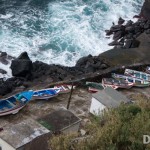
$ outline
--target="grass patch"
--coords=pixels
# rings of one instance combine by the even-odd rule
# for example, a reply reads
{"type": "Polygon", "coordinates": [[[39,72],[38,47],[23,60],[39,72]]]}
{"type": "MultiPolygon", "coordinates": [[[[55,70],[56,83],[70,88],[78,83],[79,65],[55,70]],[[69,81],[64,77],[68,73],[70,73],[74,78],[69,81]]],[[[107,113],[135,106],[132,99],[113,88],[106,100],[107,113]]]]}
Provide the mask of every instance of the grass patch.
{"type": "Polygon", "coordinates": [[[150,148],[150,144],[144,145],[143,142],[143,134],[150,135],[150,102],[149,100],[144,98],[144,100],[140,98],[134,104],[126,105],[123,104],[119,107],[115,109],[110,109],[101,116],[96,117],[91,115],[90,119],[91,123],[85,125],[85,129],[88,134],[88,138],[78,138],[82,135],[78,134],[72,134],[66,135],[62,134],[57,136],[54,136],[50,139],[49,144],[52,150],[149,150],[150,148]],[[79,140],[73,140],[77,138],[81,139],[79,140]]]}

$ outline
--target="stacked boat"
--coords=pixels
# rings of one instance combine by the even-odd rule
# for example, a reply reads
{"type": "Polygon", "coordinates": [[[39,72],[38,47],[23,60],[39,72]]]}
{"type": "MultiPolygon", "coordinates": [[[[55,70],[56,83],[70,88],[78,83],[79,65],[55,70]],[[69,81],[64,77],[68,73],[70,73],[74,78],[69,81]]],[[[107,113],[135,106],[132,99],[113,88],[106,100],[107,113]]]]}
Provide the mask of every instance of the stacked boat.
{"type": "Polygon", "coordinates": [[[125,71],[123,75],[121,74],[112,73],[111,76],[113,77],[109,78],[103,78],[101,83],[92,82],[91,81],[89,85],[87,81],[87,85],[89,86],[89,92],[96,92],[102,89],[103,88],[99,88],[101,87],[105,88],[108,87],[112,87],[114,89],[122,88],[127,89],[129,89],[134,86],[137,87],[146,87],[150,86],[150,67],[147,67],[145,72],[138,71],[129,69],[125,69],[125,71]]]}
{"type": "MultiPolygon", "coordinates": [[[[51,88],[44,89],[32,91],[33,90],[22,92],[12,96],[5,99],[0,100],[0,116],[2,116],[10,114],[16,114],[20,110],[27,104],[32,100],[36,100],[41,99],[47,100],[56,96],[63,93],[67,93],[71,91],[71,89],[73,89],[76,87],[72,85],[63,84],[65,85],[60,84],[62,85],[57,85],[51,88]]],[[[103,78],[101,83],[93,82],[86,82],[86,84],[89,88],[89,92],[90,92],[94,93],[107,87],[111,87],[114,89],[123,88],[128,89],[134,86],[139,87],[146,87],[150,86],[150,67],[147,67],[145,72],[138,71],[129,69],[126,69],[123,75],[121,74],[112,73],[111,76],[113,77],[109,78],[103,78]]]]}
{"type": "Polygon", "coordinates": [[[75,88],[75,86],[72,87],[71,85],[58,85],[51,88],[44,89],[33,91],[31,90],[23,92],[17,94],[12,96],[5,99],[0,99],[0,116],[3,116],[11,114],[15,114],[19,112],[19,110],[20,110],[24,107],[32,100],[38,100],[40,99],[47,100],[53,97],[55,97],[59,94],[66,93],[70,92],[71,88],[75,88]]]}

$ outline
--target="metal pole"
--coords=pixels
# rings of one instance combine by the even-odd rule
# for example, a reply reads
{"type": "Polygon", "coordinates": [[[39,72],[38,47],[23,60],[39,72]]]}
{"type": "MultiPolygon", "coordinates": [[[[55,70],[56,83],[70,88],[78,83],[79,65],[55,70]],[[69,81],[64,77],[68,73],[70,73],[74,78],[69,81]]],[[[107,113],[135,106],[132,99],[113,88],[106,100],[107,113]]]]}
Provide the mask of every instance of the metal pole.
{"type": "Polygon", "coordinates": [[[71,98],[73,91],[73,83],[72,81],[71,92],[70,90],[70,95],[68,101],[67,108],[68,110],[70,105],[71,99],[71,98]]]}

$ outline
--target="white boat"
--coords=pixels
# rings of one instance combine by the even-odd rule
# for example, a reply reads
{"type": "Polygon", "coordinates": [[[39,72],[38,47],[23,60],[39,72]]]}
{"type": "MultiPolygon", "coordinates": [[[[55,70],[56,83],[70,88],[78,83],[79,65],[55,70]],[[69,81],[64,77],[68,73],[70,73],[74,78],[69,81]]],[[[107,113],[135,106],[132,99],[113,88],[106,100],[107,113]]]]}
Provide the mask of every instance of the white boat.
{"type": "MultiPolygon", "coordinates": [[[[72,85],[66,84],[62,84],[58,85],[55,85],[53,89],[59,89],[60,90],[58,94],[69,93],[71,91],[72,85]]],[[[76,86],[73,86],[73,88],[74,90],[76,86]]]]}
{"type": "Polygon", "coordinates": [[[146,72],[137,71],[129,69],[125,69],[125,70],[124,74],[132,77],[145,80],[150,82],[150,74],[144,73],[146,72]]]}
{"type": "Polygon", "coordinates": [[[124,79],[125,81],[129,83],[133,83],[133,86],[140,87],[146,87],[150,86],[150,82],[146,81],[147,80],[139,79],[134,77],[123,75],[112,73],[112,77],[116,79],[124,79]]]}

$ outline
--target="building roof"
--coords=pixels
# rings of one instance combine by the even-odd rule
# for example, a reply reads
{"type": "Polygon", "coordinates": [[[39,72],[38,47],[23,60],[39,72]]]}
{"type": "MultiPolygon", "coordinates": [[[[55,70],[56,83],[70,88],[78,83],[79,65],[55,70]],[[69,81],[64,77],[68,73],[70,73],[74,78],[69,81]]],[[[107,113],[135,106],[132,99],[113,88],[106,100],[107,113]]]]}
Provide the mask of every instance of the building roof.
{"type": "Polygon", "coordinates": [[[0,132],[0,138],[2,139],[10,145],[15,148],[18,148],[30,142],[37,137],[41,135],[43,135],[49,133],[50,131],[41,125],[37,122],[31,119],[27,119],[29,120],[26,120],[18,124],[17,124],[10,126],[4,127],[4,130],[0,132]]]}
{"type": "Polygon", "coordinates": [[[57,110],[53,112],[48,115],[46,115],[46,116],[39,119],[38,120],[39,124],[40,123],[48,129],[54,132],[57,131],[61,131],[66,128],[80,121],[80,120],[81,119],[76,116],[71,112],[65,109],[60,109],[58,110],[57,110]]]}
{"type": "Polygon", "coordinates": [[[114,107],[115,107],[119,106],[121,102],[127,103],[131,101],[130,100],[126,98],[126,96],[117,91],[110,87],[107,87],[107,88],[94,94],[93,95],[94,98],[96,99],[105,106],[109,108],[114,107]]]}

